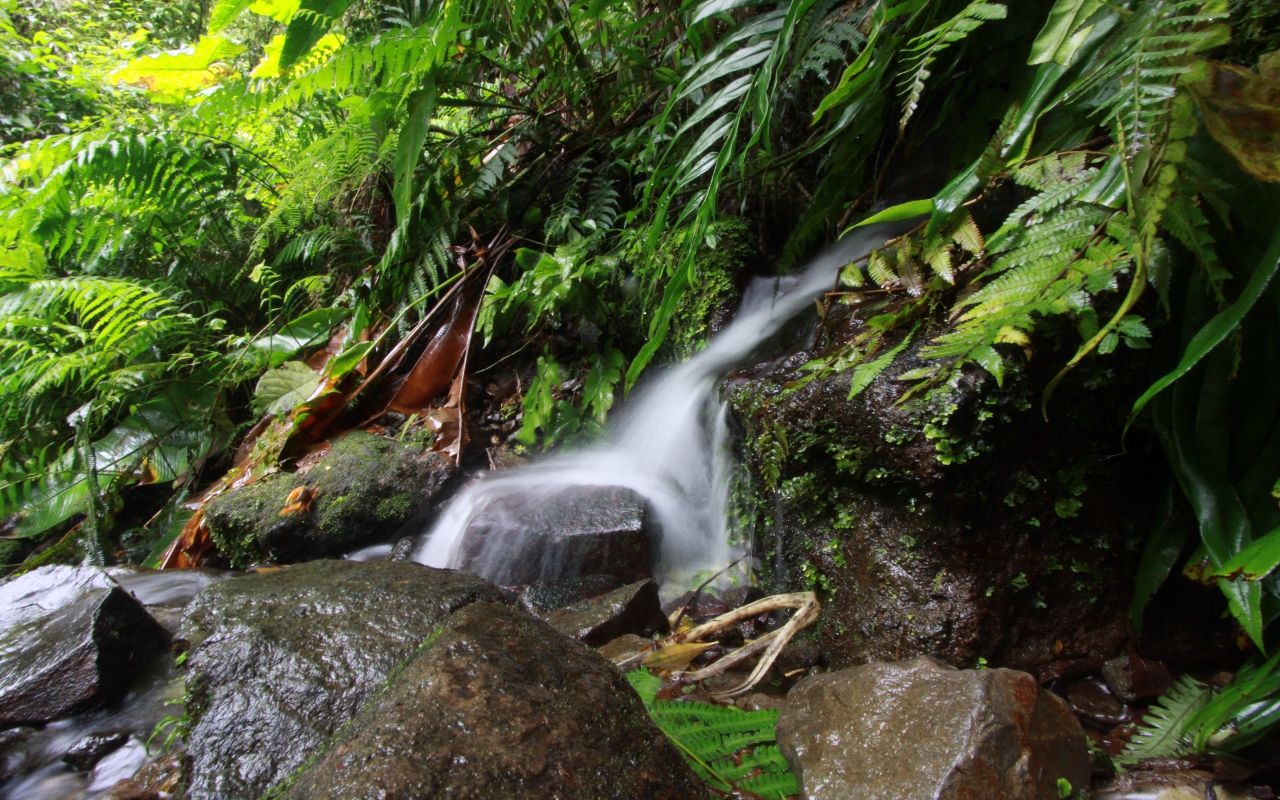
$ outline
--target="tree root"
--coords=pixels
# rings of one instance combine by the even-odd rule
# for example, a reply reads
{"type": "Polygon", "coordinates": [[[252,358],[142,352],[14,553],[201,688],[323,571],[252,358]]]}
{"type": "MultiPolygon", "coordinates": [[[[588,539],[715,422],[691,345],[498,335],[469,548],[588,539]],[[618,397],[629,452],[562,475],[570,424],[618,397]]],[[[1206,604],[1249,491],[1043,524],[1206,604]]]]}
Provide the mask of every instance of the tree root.
{"type": "MultiPolygon", "coordinates": [[[[785,625],[749,643],[702,669],[692,672],[673,672],[671,676],[684,683],[701,681],[725,671],[762,651],[763,655],[754,669],[743,683],[729,690],[708,695],[715,700],[728,700],[746,694],[763,679],[784,647],[796,633],[814,622],[819,615],[821,607],[813,591],[766,597],[721,615],[684,633],[675,634],[657,643],[659,649],[665,646],[698,641],[739,621],[781,609],[796,609],[796,613],[785,625]]],[[[638,666],[649,653],[642,652],[619,664],[624,671],[638,666]]]]}

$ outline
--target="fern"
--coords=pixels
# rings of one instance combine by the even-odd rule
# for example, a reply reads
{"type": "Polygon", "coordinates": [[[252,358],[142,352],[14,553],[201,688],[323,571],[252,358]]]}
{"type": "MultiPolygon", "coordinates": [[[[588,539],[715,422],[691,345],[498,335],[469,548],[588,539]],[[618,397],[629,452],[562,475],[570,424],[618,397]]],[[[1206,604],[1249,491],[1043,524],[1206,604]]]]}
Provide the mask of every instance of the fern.
{"type": "Polygon", "coordinates": [[[774,729],[779,714],[775,709],[747,712],[731,707],[713,706],[697,702],[656,700],[655,696],[662,683],[659,679],[641,667],[626,674],[627,680],[636,691],[654,723],[676,744],[696,773],[710,784],[741,789],[769,798],[784,798],[798,792],[795,779],[777,746],[768,743],[776,740],[774,729]]]}
{"type": "Polygon", "coordinates": [[[903,109],[898,130],[904,132],[907,124],[916,111],[927,81],[932,76],[931,67],[941,53],[951,45],[962,40],[987,21],[1004,19],[1007,15],[1007,8],[1001,4],[975,0],[949,21],[912,40],[905,49],[907,66],[902,72],[900,82],[900,92],[904,97],[903,109]]]}
{"type": "Polygon", "coordinates": [[[1212,698],[1212,690],[1190,676],[1184,676],[1176,683],[1151,707],[1117,760],[1121,763],[1130,764],[1152,758],[1170,758],[1185,755],[1191,752],[1190,732],[1186,730],[1187,723],[1201,710],[1207,706],[1212,698]]]}
{"type": "Polygon", "coordinates": [[[795,65],[782,87],[783,92],[794,92],[807,75],[812,75],[825,83],[830,83],[829,71],[831,66],[856,56],[868,42],[862,28],[874,4],[842,3],[838,0],[826,0],[815,5],[806,17],[817,20],[814,24],[804,25],[798,30],[795,65]]]}

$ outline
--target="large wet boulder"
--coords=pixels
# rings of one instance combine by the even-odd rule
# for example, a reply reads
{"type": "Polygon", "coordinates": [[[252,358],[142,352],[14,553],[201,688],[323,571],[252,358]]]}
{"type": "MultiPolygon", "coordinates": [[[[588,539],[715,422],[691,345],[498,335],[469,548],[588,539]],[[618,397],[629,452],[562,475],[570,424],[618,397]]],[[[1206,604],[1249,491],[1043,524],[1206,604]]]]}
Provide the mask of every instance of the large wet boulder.
{"type": "Polygon", "coordinates": [[[471,520],[463,536],[459,568],[480,574],[501,585],[512,586],[585,575],[610,575],[627,584],[651,576],[651,553],[657,553],[661,534],[644,498],[628,488],[613,486],[571,486],[538,487],[493,498],[471,520]]]}
{"type": "Polygon", "coordinates": [[[558,631],[594,647],[600,647],[627,633],[648,638],[655,633],[667,633],[669,629],[668,621],[662,610],[657,585],[651,580],[646,579],[637,583],[622,587],[601,596],[579,601],[560,608],[545,610],[531,608],[531,613],[545,621],[558,631]]]}
{"type": "Polygon", "coordinates": [[[193,725],[188,736],[189,792],[193,800],[253,800],[300,765],[338,730],[405,660],[456,610],[477,601],[501,601],[499,591],[477,576],[410,563],[362,563],[323,559],[211,585],[192,601],[178,635],[190,642],[187,710],[193,725]]]}
{"type": "Polygon", "coordinates": [[[46,723],[99,705],[113,703],[122,698],[132,681],[169,645],[169,633],[148,614],[144,607],[101,569],[88,567],[45,566],[0,585],[0,727],[46,723]]]}
{"type": "Polygon", "coordinates": [[[401,442],[355,430],[334,441],[323,457],[306,456],[297,472],[279,472],[214,499],[206,508],[206,518],[215,543],[237,568],[264,561],[290,562],[335,556],[360,545],[392,536],[402,525],[428,510],[433,500],[455,473],[452,459],[409,442],[401,442]]]}
{"type": "Polygon", "coordinates": [[[1063,796],[1060,789],[1087,789],[1091,775],[1086,736],[1064,700],[1038,686],[1032,675],[1007,669],[957,670],[927,656],[907,662],[876,663],[806,678],[791,690],[776,727],[780,748],[791,765],[806,800],[969,800],[1049,800],[1063,796]]]}
{"type": "Polygon", "coordinates": [[[597,654],[514,607],[479,602],[453,614],[434,641],[414,658],[337,739],[329,752],[299,775],[286,796],[300,800],[343,800],[361,797],[394,797],[398,800],[520,798],[558,798],[562,800],[624,798],[669,800],[706,797],[699,781],[664,735],[651,723],[638,698],[618,672],[597,654]]]}
{"type": "MultiPolygon", "coordinates": [[[[736,425],[738,446],[751,478],[737,489],[738,511],[755,519],[756,540],[766,543],[767,591],[814,589],[822,598],[824,623],[817,637],[830,668],[929,654],[962,668],[979,659],[1048,676],[1085,671],[1117,653],[1131,635],[1127,615],[1134,571],[1160,488],[1161,455],[1149,437],[1134,429],[1121,447],[1121,432],[1131,398],[1141,393],[1147,373],[1141,352],[1129,350],[1083,364],[1056,389],[1047,423],[1040,412],[1041,391],[1077,346],[1055,350],[1050,339],[1020,368],[1012,357],[1002,385],[976,365],[962,367],[932,386],[920,383],[921,370],[939,367],[915,356],[942,328],[922,328],[892,365],[850,398],[854,369],[801,369],[816,359],[845,353],[891,314],[908,311],[909,298],[876,301],[870,295],[853,308],[836,305],[825,320],[789,330],[779,355],[733,374],[725,388],[736,425]]],[[[900,343],[902,333],[893,333],[882,343],[881,352],[900,343]]]]}

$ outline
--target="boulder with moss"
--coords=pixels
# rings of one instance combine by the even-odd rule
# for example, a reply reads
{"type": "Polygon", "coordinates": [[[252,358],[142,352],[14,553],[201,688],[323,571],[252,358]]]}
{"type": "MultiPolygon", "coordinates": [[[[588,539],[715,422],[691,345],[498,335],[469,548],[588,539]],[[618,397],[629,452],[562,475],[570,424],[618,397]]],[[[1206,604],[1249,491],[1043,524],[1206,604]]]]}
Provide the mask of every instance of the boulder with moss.
{"type": "MultiPolygon", "coordinates": [[[[920,382],[907,375],[935,365],[916,358],[920,346],[943,329],[921,326],[893,364],[850,397],[855,369],[813,370],[813,361],[834,355],[893,316],[912,313],[911,298],[878,299],[872,293],[853,306],[834,306],[823,321],[815,314],[781,334],[774,355],[732,375],[726,386],[745,467],[735,492],[737,514],[754,521],[770,591],[816,590],[823,601],[823,621],[815,631],[828,667],[931,655],[962,668],[980,659],[1049,676],[1080,670],[1115,654],[1131,634],[1126,614],[1140,545],[1160,486],[1159,450],[1138,430],[1121,446],[1126,399],[1140,395],[1146,372],[1143,353],[1134,350],[1084,365],[1057,389],[1047,423],[1040,411],[1040,392],[1070,355],[1068,347],[1046,348],[999,380],[976,366],[963,367],[929,388],[907,395],[920,382]]],[[[887,334],[879,355],[902,342],[905,329],[887,334]]]]}
{"type": "Polygon", "coordinates": [[[423,450],[421,446],[355,430],[333,442],[328,453],[302,470],[272,474],[259,481],[226,494],[210,502],[205,512],[213,539],[237,567],[265,561],[292,562],[339,555],[357,546],[390,537],[398,528],[428,510],[436,497],[454,474],[453,460],[439,453],[423,450]]]}

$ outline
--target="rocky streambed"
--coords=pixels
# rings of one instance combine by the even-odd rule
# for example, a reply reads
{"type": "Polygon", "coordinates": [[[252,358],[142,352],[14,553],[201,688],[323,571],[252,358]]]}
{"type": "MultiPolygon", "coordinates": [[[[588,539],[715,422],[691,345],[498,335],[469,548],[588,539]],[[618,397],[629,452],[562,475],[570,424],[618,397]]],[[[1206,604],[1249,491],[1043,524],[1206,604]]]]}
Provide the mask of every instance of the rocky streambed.
{"type": "MultiPolygon", "coordinates": [[[[758,598],[758,589],[679,597],[664,610],[651,579],[624,585],[609,574],[537,583],[512,591],[466,573],[401,561],[318,560],[246,573],[45,567],[0,585],[0,708],[5,798],[219,799],[397,797],[696,798],[718,796],[660,728],[617,666],[668,633],[667,612],[685,606],[684,627],[758,598]]],[[[1078,681],[1044,681],[1012,669],[960,669],[929,656],[832,670],[812,635],[790,642],[765,681],[730,707],[779,710],[771,742],[747,742],[742,752],[776,744],[794,776],[796,795],[811,798],[1053,798],[1097,790],[1110,797],[1148,796],[1180,785],[1203,788],[1208,778],[1186,764],[1147,774],[1148,785],[1115,784],[1099,757],[1137,716],[1135,700],[1160,688],[1150,674],[1163,667],[1132,656],[1078,681]]],[[[665,682],[659,702],[696,704],[735,674],[696,685],[665,682]]],[[[766,617],[722,636],[724,647],[775,625],[766,617]]],[[[713,647],[697,657],[703,663],[718,656],[713,647]]]]}

